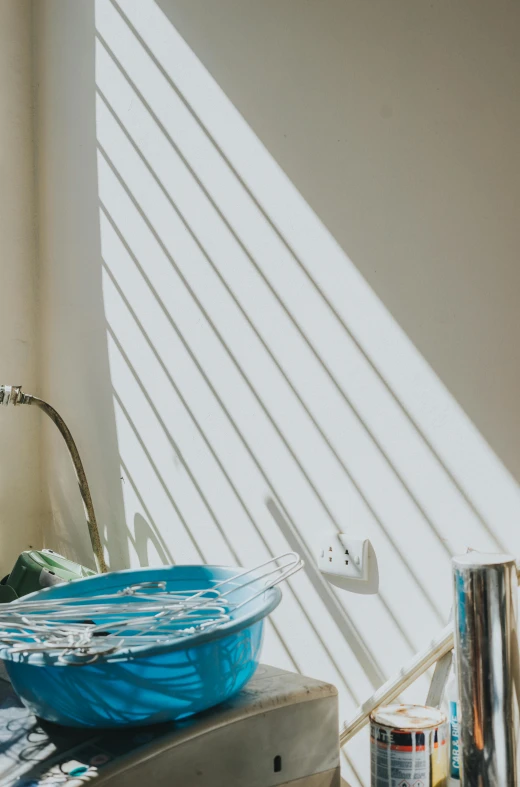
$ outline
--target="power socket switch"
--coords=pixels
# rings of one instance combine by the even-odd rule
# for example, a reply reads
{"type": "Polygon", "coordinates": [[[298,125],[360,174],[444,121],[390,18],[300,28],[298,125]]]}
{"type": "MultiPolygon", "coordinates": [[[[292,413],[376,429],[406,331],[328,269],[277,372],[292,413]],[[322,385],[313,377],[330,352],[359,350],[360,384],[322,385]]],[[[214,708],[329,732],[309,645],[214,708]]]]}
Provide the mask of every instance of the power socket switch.
{"type": "Polygon", "coordinates": [[[318,555],[318,567],[323,574],[330,574],[367,583],[369,574],[368,560],[369,540],[356,538],[349,535],[340,533],[331,537],[329,541],[323,544],[318,555]]]}
{"type": "Polygon", "coordinates": [[[329,583],[347,591],[359,594],[377,594],[379,589],[379,575],[377,559],[374,549],[369,539],[360,538],[350,534],[341,533],[331,535],[328,541],[324,542],[318,552],[318,567],[322,575],[329,583]]]}

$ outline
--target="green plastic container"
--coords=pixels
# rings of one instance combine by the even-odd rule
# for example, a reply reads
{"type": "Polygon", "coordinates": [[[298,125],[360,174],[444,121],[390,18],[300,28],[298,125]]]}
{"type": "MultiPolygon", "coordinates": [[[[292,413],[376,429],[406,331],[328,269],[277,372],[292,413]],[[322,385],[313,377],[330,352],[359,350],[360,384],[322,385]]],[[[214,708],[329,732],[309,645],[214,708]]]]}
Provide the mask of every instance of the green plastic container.
{"type": "Polygon", "coordinates": [[[0,602],[5,603],[46,587],[96,575],[96,572],[70,560],[49,549],[24,551],[20,554],[10,575],[0,585],[0,602]]]}

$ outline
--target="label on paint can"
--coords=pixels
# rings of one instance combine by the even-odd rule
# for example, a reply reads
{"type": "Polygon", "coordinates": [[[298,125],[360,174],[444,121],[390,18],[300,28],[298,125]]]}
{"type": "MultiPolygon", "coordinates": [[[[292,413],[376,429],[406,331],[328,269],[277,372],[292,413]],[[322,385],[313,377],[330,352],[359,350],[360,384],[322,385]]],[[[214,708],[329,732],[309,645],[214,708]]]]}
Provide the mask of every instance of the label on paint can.
{"type": "Polygon", "coordinates": [[[371,715],[371,787],[446,787],[448,773],[448,727],[445,716],[436,709],[419,706],[395,706],[380,709],[371,715]]]}
{"type": "Polygon", "coordinates": [[[385,744],[378,741],[371,749],[371,768],[374,775],[372,782],[373,787],[431,787],[430,780],[430,768],[429,757],[424,746],[411,751],[401,750],[409,748],[385,744]]]}

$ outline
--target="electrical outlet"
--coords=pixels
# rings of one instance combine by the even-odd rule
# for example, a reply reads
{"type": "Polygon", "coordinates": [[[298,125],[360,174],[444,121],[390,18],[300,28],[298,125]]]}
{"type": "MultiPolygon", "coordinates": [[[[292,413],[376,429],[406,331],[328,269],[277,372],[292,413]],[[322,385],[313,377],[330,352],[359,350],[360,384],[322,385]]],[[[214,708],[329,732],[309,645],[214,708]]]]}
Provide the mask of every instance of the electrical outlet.
{"type": "Polygon", "coordinates": [[[341,533],[332,535],[329,540],[323,543],[318,553],[318,567],[321,573],[333,584],[344,589],[363,594],[377,593],[378,587],[378,577],[377,562],[373,548],[369,539],[358,538],[348,534],[341,533]]]}

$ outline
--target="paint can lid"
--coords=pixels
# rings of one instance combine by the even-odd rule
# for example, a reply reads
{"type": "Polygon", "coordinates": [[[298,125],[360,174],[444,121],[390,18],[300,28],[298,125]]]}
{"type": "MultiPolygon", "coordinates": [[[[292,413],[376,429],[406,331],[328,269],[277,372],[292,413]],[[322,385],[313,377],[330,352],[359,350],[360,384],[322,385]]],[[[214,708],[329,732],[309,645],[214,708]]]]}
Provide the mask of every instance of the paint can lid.
{"type": "Polygon", "coordinates": [[[370,718],[374,723],[396,729],[407,731],[414,731],[437,727],[446,722],[446,717],[439,709],[422,705],[404,704],[392,704],[394,705],[381,706],[370,714],[370,718]]]}

